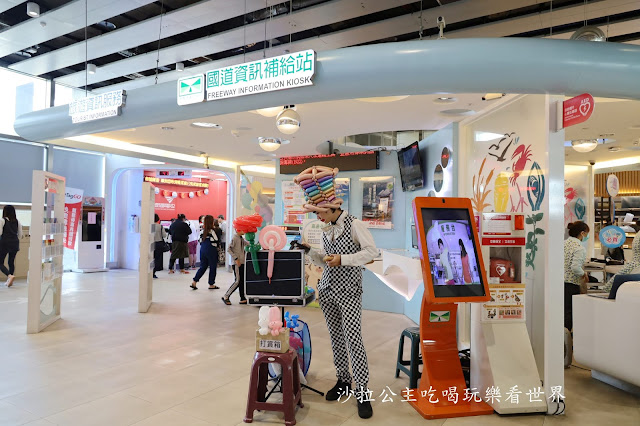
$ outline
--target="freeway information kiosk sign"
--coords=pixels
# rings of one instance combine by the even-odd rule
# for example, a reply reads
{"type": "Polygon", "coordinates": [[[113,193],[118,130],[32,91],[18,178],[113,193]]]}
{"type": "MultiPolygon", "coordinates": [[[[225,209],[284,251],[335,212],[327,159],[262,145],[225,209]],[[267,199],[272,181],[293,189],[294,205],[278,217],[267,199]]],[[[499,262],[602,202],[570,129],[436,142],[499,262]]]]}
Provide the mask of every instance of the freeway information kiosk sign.
{"type": "Polygon", "coordinates": [[[209,71],[203,76],[206,80],[206,92],[200,92],[202,75],[188,77],[178,80],[178,105],[184,105],[200,102],[204,100],[209,101],[252,94],[313,85],[312,78],[315,72],[315,62],[316,56],[313,49],[284,55],[217,69],[209,71]],[[195,84],[198,88],[197,96],[193,96],[196,89],[188,89],[195,84]]]}

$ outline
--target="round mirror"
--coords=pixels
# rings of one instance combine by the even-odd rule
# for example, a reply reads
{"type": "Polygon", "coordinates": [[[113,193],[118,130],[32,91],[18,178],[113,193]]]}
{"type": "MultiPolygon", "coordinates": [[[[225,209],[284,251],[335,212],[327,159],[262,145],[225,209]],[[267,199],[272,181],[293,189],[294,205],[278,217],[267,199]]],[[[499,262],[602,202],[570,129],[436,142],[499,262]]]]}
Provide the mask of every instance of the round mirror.
{"type": "Polygon", "coordinates": [[[446,168],[448,165],[450,161],[451,151],[448,149],[450,148],[444,147],[441,154],[441,162],[442,168],[446,168]]]}
{"type": "Polygon", "coordinates": [[[440,192],[442,188],[443,184],[443,177],[444,177],[442,165],[438,164],[435,169],[434,174],[434,188],[435,192],[440,192]]]}

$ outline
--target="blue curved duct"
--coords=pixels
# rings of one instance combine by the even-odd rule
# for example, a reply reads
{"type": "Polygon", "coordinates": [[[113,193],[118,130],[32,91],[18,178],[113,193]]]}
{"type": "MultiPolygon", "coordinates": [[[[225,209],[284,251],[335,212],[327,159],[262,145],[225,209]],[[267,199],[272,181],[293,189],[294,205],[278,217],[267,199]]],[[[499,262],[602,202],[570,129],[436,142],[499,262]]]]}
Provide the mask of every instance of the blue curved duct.
{"type": "Polygon", "coordinates": [[[85,123],[72,124],[66,105],[21,115],[13,125],[18,134],[27,140],[42,141],[86,134],[96,133],[244,111],[271,106],[379,96],[432,94],[437,93],[477,93],[498,92],[526,94],[578,94],[587,92],[595,96],[634,99],[640,99],[640,46],[625,44],[562,40],[503,38],[486,39],[462,39],[402,42],[355,47],[319,52],[314,85],[296,89],[250,95],[183,106],[177,106],[175,81],[129,91],[122,116],[85,123]]]}

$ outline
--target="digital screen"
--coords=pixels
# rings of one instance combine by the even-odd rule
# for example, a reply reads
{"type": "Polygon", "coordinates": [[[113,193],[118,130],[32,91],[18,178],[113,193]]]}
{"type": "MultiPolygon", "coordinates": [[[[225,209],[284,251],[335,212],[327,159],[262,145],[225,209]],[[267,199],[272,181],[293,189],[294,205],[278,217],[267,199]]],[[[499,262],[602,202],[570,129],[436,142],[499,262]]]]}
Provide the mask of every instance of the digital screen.
{"type": "Polygon", "coordinates": [[[418,146],[418,142],[415,142],[410,145],[397,152],[403,191],[412,191],[423,187],[424,183],[422,163],[418,146]]]}
{"type": "Polygon", "coordinates": [[[280,174],[297,174],[314,165],[321,165],[333,168],[337,168],[341,171],[368,170],[380,169],[379,151],[364,151],[362,152],[355,152],[335,154],[286,157],[280,157],[280,174]]]}
{"type": "Polygon", "coordinates": [[[428,259],[430,267],[433,286],[433,293],[435,297],[455,297],[484,296],[485,294],[481,271],[476,250],[476,239],[467,209],[422,208],[421,211],[426,238],[428,259]]]}

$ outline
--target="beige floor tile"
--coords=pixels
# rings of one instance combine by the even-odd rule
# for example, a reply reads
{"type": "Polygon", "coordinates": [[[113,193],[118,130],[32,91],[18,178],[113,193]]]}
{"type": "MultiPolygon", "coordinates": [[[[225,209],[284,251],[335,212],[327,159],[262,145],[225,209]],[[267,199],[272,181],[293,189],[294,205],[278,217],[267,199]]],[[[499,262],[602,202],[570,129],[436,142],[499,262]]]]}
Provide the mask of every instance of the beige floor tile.
{"type": "Polygon", "coordinates": [[[124,393],[117,393],[106,397],[102,398],[47,417],[47,420],[60,425],[71,426],[104,426],[129,425],[144,420],[166,409],[159,405],[151,403],[124,393]]]}
{"type": "MultiPolygon", "coordinates": [[[[56,423],[67,426],[101,424],[112,426],[132,424],[208,424],[231,425],[241,424],[245,414],[251,364],[255,350],[254,334],[257,327],[258,309],[254,306],[239,306],[237,293],[232,298],[233,306],[225,306],[220,300],[223,291],[188,290],[190,277],[168,276],[165,270],[154,283],[154,303],[148,314],[137,314],[137,271],[117,270],[102,274],[65,274],[63,281],[63,318],[38,335],[26,335],[25,330],[27,281],[18,282],[12,289],[0,288],[0,340],[4,359],[0,366],[0,424],[30,421],[38,426],[56,423]],[[50,416],[37,420],[39,414],[50,416]]],[[[397,394],[410,383],[403,373],[398,380],[394,377],[398,338],[402,329],[415,324],[402,315],[363,311],[363,332],[370,365],[370,387],[374,392],[374,418],[364,421],[358,418],[355,401],[330,402],[308,390],[303,390],[304,408],[297,411],[298,425],[365,423],[369,425],[468,423],[479,424],[549,425],[560,423],[583,425],[640,425],[640,398],[592,379],[589,372],[573,368],[566,371],[567,416],[488,416],[432,421],[426,421],[403,402],[383,403],[378,398],[385,385],[397,394]]],[[[335,384],[335,372],[328,333],[321,309],[294,307],[288,309],[309,324],[313,341],[313,353],[308,385],[325,392],[335,384]]],[[[282,413],[255,412],[254,423],[283,424],[282,413]]],[[[223,289],[231,284],[233,275],[219,270],[217,282],[223,289]]],[[[273,394],[274,401],[281,398],[280,394],[273,394]]]]}
{"type": "Polygon", "coordinates": [[[134,424],[134,426],[208,426],[215,425],[215,423],[206,422],[202,420],[171,410],[167,410],[134,424]]]}
{"type": "Polygon", "coordinates": [[[39,419],[40,416],[4,401],[0,401],[0,426],[9,426],[20,425],[39,419]]]}
{"type": "Polygon", "coordinates": [[[28,423],[26,423],[21,426],[51,426],[55,424],[43,419],[39,419],[28,423]]]}
{"type": "Polygon", "coordinates": [[[472,426],[494,426],[492,425],[500,426],[504,425],[505,426],[543,426],[545,419],[545,415],[539,414],[515,415],[501,416],[497,414],[493,414],[493,415],[462,417],[447,419],[444,426],[463,426],[467,425],[472,426]]]}

